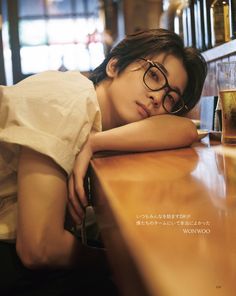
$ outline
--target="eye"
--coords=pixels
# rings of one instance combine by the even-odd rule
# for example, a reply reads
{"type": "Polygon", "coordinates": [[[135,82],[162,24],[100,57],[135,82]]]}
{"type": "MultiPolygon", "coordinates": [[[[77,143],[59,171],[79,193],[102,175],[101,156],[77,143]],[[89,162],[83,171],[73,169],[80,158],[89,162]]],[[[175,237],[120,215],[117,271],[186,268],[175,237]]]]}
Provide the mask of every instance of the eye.
{"type": "Polygon", "coordinates": [[[175,99],[171,94],[167,94],[165,97],[165,103],[170,105],[172,107],[176,104],[177,100],[175,100],[175,99]]]}
{"type": "Polygon", "coordinates": [[[154,80],[156,81],[154,82],[159,82],[161,77],[160,78],[160,73],[158,69],[155,67],[153,67],[149,69],[148,74],[149,78],[150,78],[154,80]]]}

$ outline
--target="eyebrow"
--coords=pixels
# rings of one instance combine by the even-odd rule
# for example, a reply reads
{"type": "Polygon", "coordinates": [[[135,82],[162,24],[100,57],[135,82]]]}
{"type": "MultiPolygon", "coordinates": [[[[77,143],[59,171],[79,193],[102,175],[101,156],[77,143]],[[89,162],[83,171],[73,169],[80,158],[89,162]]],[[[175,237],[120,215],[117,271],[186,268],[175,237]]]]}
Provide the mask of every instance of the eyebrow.
{"type": "MultiPolygon", "coordinates": [[[[158,65],[167,76],[169,76],[169,72],[167,70],[163,65],[158,62],[153,61],[155,62],[154,63],[158,65]]],[[[172,89],[177,91],[177,93],[178,91],[180,95],[183,95],[179,88],[180,87],[175,86],[173,87],[171,86],[172,89]]]]}

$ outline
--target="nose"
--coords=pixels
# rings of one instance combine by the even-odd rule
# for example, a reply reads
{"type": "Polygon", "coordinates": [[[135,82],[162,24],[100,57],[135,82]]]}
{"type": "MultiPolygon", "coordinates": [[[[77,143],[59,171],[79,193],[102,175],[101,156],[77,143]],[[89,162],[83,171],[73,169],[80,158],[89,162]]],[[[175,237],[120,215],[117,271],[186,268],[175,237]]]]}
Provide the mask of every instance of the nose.
{"type": "Polygon", "coordinates": [[[153,91],[149,93],[149,99],[151,99],[152,103],[155,108],[160,108],[158,107],[162,106],[162,101],[165,95],[166,95],[166,91],[167,90],[163,89],[158,91],[153,91]]]}

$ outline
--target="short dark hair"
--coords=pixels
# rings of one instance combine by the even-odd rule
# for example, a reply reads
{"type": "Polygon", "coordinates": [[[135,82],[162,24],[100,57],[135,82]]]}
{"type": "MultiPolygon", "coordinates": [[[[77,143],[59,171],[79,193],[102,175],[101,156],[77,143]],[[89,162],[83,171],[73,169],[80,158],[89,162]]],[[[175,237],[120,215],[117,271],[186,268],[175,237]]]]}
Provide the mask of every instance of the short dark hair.
{"type": "Polygon", "coordinates": [[[102,63],[91,73],[90,78],[93,82],[95,86],[104,79],[107,79],[106,66],[111,58],[116,58],[117,62],[116,66],[119,74],[129,65],[137,60],[141,57],[143,58],[162,53],[170,54],[182,60],[188,75],[188,83],[183,94],[183,98],[188,110],[184,109],[177,114],[181,115],[192,109],[196,105],[200,98],[202,90],[207,73],[207,65],[203,57],[197,49],[190,47],[185,47],[182,39],[174,32],[164,29],[150,29],[152,30],[141,31],[127,36],[110,51],[102,63]]]}

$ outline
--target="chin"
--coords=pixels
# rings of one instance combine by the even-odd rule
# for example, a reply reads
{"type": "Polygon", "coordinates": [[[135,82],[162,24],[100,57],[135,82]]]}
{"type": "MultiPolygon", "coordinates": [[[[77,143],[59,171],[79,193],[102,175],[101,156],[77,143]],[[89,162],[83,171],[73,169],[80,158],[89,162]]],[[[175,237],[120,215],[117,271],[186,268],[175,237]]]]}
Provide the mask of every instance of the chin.
{"type": "Polygon", "coordinates": [[[139,114],[137,114],[139,115],[136,114],[132,115],[120,117],[120,121],[118,122],[120,122],[119,126],[125,125],[128,124],[139,121],[143,119],[139,114]]]}
{"type": "Polygon", "coordinates": [[[137,122],[143,120],[143,118],[133,118],[129,120],[125,123],[127,124],[137,122]]]}

